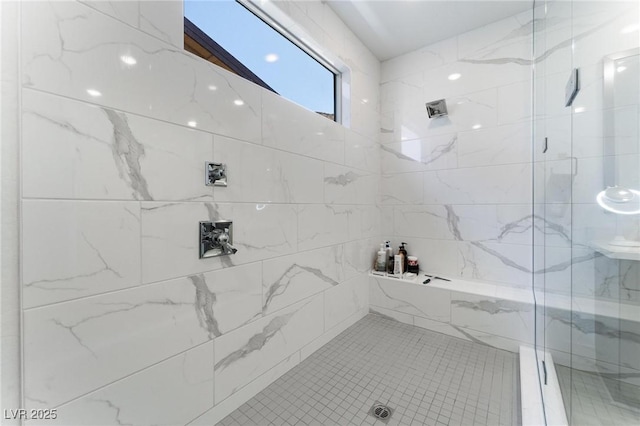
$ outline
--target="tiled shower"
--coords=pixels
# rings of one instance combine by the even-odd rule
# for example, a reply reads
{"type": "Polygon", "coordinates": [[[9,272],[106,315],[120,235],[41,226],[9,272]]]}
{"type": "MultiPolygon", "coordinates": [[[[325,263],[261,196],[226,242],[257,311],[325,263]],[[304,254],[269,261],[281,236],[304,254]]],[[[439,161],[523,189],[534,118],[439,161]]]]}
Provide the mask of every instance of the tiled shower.
{"type": "Polygon", "coordinates": [[[190,54],[183,50],[183,6],[181,1],[98,1],[1,2],[2,38],[2,424],[167,424],[378,424],[366,409],[380,399],[395,409],[388,424],[555,424],[558,411],[568,424],[632,424],[640,422],[640,308],[640,278],[632,242],[624,255],[596,244],[620,236],[631,242],[640,239],[638,215],[621,215],[601,208],[595,197],[608,183],[637,189],[640,109],[637,69],[639,2],[536,1],[527,11],[382,62],[375,57],[325,1],[275,1],[278,8],[350,69],[349,106],[342,126],[190,54]],[[406,242],[410,254],[418,256],[422,272],[450,279],[435,283],[370,275],[375,254],[381,241],[406,242]],[[232,219],[235,255],[199,259],[198,223],[232,219]],[[540,403],[519,398],[516,358],[523,348],[534,348],[534,382],[540,403]],[[612,105],[605,63],[613,54],[617,73],[636,72],[625,85],[612,89],[622,103],[612,105]],[[227,164],[228,187],[204,186],[205,161],[227,164]],[[571,107],[565,106],[565,85],[574,67],[580,71],[580,91],[571,107]],[[424,103],[446,98],[448,116],[429,120],[424,103]],[[18,419],[11,410],[56,411],[56,419],[18,419]],[[490,382],[490,399],[473,388],[490,382]],[[532,404],[543,412],[536,420],[527,420],[532,404]],[[549,389],[554,362],[559,390],[549,389]],[[286,418],[274,409],[288,399],[286,418]],[[375,380],[369,366],[384,374],[375,380]]]}

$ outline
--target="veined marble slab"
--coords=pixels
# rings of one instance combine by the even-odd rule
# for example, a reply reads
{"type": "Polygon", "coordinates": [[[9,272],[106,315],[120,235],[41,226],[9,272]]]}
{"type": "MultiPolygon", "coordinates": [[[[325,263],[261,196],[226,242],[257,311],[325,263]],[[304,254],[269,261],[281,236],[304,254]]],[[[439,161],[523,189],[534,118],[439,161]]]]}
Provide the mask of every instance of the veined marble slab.
{"type": "Polygon", "coordinates": [[[170,43],[181,49],[183,45],[183,13],[182,2],[177,0],[161,1],[128,2],[108,0],[95,1],[89,0],[81,0],[81,2],[91,7],[141,30],[162,40],[170,43]]]}
{"type": "Polygon", "coordinates": [[[356,206],[338,206],[321,204],[321,205],[312,204],[299,206],[298,211],[299,222],[298,227],[298,250],[306,250],[330,245],[339,244],[351,240],[351,236],[359,238],[361,234],[359,230],[361,224],[360,219],[360,209],[356,206]]]}
{"type": "Polygon", "coordinates": [[[28,421],[26,425],[43,425],[80,426],[100,424],[137,424],[172,425],[185,424],[213,406],[213,342],[209,342],[175,356],[75,400],[57,409],[58,415],[56,420],[28,421]]]}
{"type": "Polygon", "coordinates": [[[324,332],[324,310],[323,295],[316,295],[222,336],[215,341],[215,399],[217,404],[229,397],[242,387],[273,367],[281,361],[318,337],[324,332]]]}
{"type": "Polygon", "coordinates": [[[138,202],[97,202],[24,200],[22,206],[23,307],[29,308],[140,285],[140,211],[138,202]]]}
{"type": "Polygon", "coordinates": [[[375,204],[377,199],[378,187],[378,176],[374,174],[347,167],[329,163],[325,163],[324,170],[324,203],[329,204],[375,204]]]}
{"type": "Polygon", "coordinates": [[[341,125],[318,114],[300,107],[287,100],[282,98],[278,95],[264,91],[262,106],[262,144],[272,147],[318,159],[329,161],[340,164],[344,164],[345,152],[345,130],[341,125]]]}
{"type": "Polygon", "coordinates": [[[27,89],[23,89],[23,156],[28,160],[23,162],[23,196],[30,198],[152,200],[212,200],[213,188],[204,186],[204,161],[213,158],[213,137],[209,134],[115,110],[27,89]]]}
{"type": "Polygon", "coordinates": [[[324,318],[325,322],[324,327],[325,330],[330,330],[356,313],[369,306],[369,294],[368,275],[363,274],[346,281],[325,291],[324,296],[324,309],[325,307],[324,318]]]}
{"type": "Polygon", "coordinates": [[[365,170],[376,173],[380,170],[380,150],[377,140],[359,134],[352,130],[345,130],[345,165],[356,168],[361,170],[365,170]]]}
{"type": "Polygon", "coordinates": [[[319,160],[312,159],[304,156],[292,154],[275,149],[220,136],[216,136],[214,140],[214,161],[226,164],[227,168],[229,186],[214,188],[216,201],[221,202],[228,201],[233,202],[304,203],[323,203],[323,163],[319,160]]]}
{"type": "Polygon", "coordinates": [[[262,286],[263,293],[262,302],[262,312],[266,314],[271,313],[295,303],[312,295],[338,285],[344,280],[343,255],[343,245],[332,246],[263,261],[262,286]]]}
{"type": "Polygon", "coordinates": [[[27,310],[24,315],[24,332],[25,396],[28,408],[52,408],[170,357],[213,338],[215,334],[201,316],[205,299],[196,279],[183,278],[175,280],[44,307],[27,310]]]}

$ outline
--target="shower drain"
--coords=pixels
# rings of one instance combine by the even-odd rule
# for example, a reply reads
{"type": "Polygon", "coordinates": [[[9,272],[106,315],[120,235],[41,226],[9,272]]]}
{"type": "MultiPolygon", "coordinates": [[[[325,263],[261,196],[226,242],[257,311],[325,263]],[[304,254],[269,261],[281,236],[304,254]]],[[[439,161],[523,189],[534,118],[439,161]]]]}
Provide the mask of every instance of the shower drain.
{"type": "Polygon", "coordinates": [[[378,419],[386,423],[392,415],[393,410],[384,404],[376,401],[369,411],[369,414],[378,419]]]}

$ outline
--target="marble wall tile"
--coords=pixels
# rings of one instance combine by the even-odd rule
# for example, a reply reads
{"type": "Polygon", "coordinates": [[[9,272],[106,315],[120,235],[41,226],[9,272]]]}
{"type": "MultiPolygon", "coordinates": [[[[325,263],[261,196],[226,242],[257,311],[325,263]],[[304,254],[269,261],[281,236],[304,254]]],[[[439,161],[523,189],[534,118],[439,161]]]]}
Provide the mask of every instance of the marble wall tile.
{"type": "Polygon", "coordinates": [[[574,37],[573,60],[574,66],[598,63],[605,55],[638,47],[637,32],[621,32],[622,29],[631,25],[638,25],[638,3],[618,1],[614,2],[597,1],[586,4],[578,4],[572,10],[572,18],[574,30],[573,39],[574,37]]]}
{"type": "Polygon", "coordinates": [[[360,211],[356,206],[341,206],[323,205],[299,205],[298,210],[298,250],[307,250],[341,243],[351,240],[350,235],[356,233],[359,227],[360,211]]]}
{"type": "Polygon", "coordinates": [[[98,104],[171,122],[185,126],[192,122],[197,128],[248,141],[261,142],[261,89],[253,84],[214,65],[100,13],[82,4],[73,2],[25,3],[22,12],[22,69],[24,86],[98,104]],[[123,54],[137,59],[136,65],[126,65],[119,60],[123,54]],[[243,105],[234,105],[235,100],[243,100],[243,105]]]}
{"type": "Polygon", "coordinates": [[[462,277],[478,280],[507,283],[511,286],[518,287],[529,287],[531,280],[531,247],[527,245],[501,244],[474,241],[467,243],[459,243],[459,272],[462,277]]]}
{"type": "Polygon", "coordinates": [[[231,331],[261,317],[262,313],[262,287],[261,282],[262,266],[259,262],[229,268],[186,277],[196,287],[196,307],[199,323],[208,330],[212,338],[231,331]]]}
{"type": "Polygon", "coordinates": [[[517,163],[525,163],[531,161],[531,123],[520,123],[488,128],[484,128],[458,133],[458,163],[460,167],[473,167],[517,163]]]}
{"type": "Polygon", "coordinates": [[[25,200],[22,204],[22,219],[23,307],[28,308],[140,285],[140,211],[138,202],[90,202],[25,200]]]}
{"type": "Polygon", "coordinates": [[[448,134],[429,138],[409,140],[381,145],[381,153],[382,169],[384,173],[391,173],[414,172],[429,170],[434,170],[456,168],[458,164],[457,160],[459,139],[457,134],[448,134]]]}
{"type": "Polygon", "coordinates": [[[298,239],[296,206],[279,204],[223,203],[162,203],[144,202],[142,206],[142,278],[145,283],[182,276],[195,274],[293,253],[296,249],[298,239]],[[199,221],[222,220],[233,220],[233,245],[239,250],[235,255],[203,259],[199,259],[199,221]]]}
{"type": "Polygon", "coordinates": [[[526,164],[494,166],[424,172],[424,201],[428,204],[524,204],[530,202],[531,186],[530,178],[531,174],[531,165],[526,164]]]}
{"type": "MultiPolygon", "coordinates": [[[[458,36],[458,50],[460,58],[489,58],[494,59],[505,57],[501,53],[501,49],[508,48],[514,44],[522,42],[525,44],[530,44],[530,27],[532,15],[531,11],[528,11],[500,20],[470,31],[463,33],[458,36]]],[[[522,56],[526,57],[528,50],[523,46],[522,56]]]]}
{"type": "Polygon", "coordinates": [[[608,241],[618,235],[616,227],[615,214],[608,212],[597,204],[587,204],[577,203],[572,205],[571,227],[574,245],[587,246],[591,241],[598,240],[608,241]]]}
{"type": "MultiPolygon", "coordinates": [[[[542,245],[558,247],[566,247],[570,246],[574,238],[581,238],[575,233],[579,230],[572,223],[572,209],[577,207],[566,204],[557,203],[547,204],[540,202],[534,206],[535,212],[533,218],[529,218],[528,222],[534,226],[533,241],[534,245],[542,245]]],[[[513,215],[519,215],[524,218],[525,210],[531,211],[531,206],[515,206],[512,210],[506,209],[499,211],[499,215],[503,218],[513,215]]],[[[517,237],[514,233],[504,242],[514,242],[525,243],[525,239],[521,238],[517,242],[517,237]]],[[[528,234],[529,242],[531,236],[528,234]]]]}
{"type": "Polygon", "coordinates": [[[58,408],[58,416],[56,420],[36,421],[27,421],[26,425],[48,424],[69,426],[95,424],[146,424],[167,425],[185,424],[213,406],[213,342],[208,342],[164,361],[82,397],[58,408]]]}
{"type": "Polygon", "coordinates": [[[99,11],[125,23],[133,27],[138,27],[140,18],[140,2],[130,1],[132,2],[93,0],[77,0],[80,2],[99,11]]]}
{"type": "Polygon", "coordinates": [[[457,60],[458,40],[454,37],[424,47],[412,52],[397,57],[384,62],[381,68],[381,82],[383,83],[391,80],[395,80],[403,77],[417,69],[424,70],[441,66],[447,63],[453,62],[457,60]]]}
{"type": "Polygon", "coordinates": [[[379,174],[380,170],[380,150],[379,145],[376,139],[363,136],[351,130],[345,130],[345,165],[359,169],[379,174]]]}
{"type": "Polygon", "coordinates": [[[373,262],[378,250],[380,242],[380,238],[375,237],[366,239],[350,241],[343,244],[343,258],[344,278],[349,279],[359,275],[368,273],[372,268],[373,262]]]}
{"type": "Polygon", "coordinates": [[[370,284],[370,302],[373,307],[380,307],[442,322],[450,322],[450,308],[451,304],[450,291],[430,288],[428,292],[419,284],[408,283],[399,281],[396,282],[389,279],[379,279],[375,277],[371,277],[370,284]]]}
{"type": "Polygon", "coordinates": [[[529,304],[494,298],[451,292],[451,323],[456,326],[504,337],[518,341],[532,343],[533,337],[533,306],[529,304]]]}
{"type": "Polygon", "coordinates": [[[498,89],[498,117],[497,124],[502,125],[517,123],[522,123],[530,125],[530,121],[532,117],[531,91],[532,91],[530,78],[513,84],[500,86],[498,89]]]}
{"type": "Polygon", "coordinates": [[[328,289],[324,294],[324,330],[329,330],[335,327],[355,314],[369,306],[369,279],[368,275],[361,274],[338,285],[328,289]]]}
{"type": "Polygon", "coordinates": [[[448,227],[451,238],[458,240],[471,241],[484,241],[488,240],[501,242],[509,237],[514,233],[526,233],[526,229],[527,225],[521,223],[521,217],[518,217],[506,223],[501,223],[499,220],[500,211],[510,208],[510,205],[475,204],[476,205],[446,205],[448,227]]]}
{"type": "Polygon", "coordinates": [[[182,21],[183,15],[182,2],[178,0],[150,1],[151,0],[139,1],[131,1],[125,2],[121,1],[83,0],[79,0],[83,3],[133,27],[137,28],[164,41],[168,42],[179,48],[183,48],[183,25],[182,21]]]}
{"type": "Polygon", "coordinates": [[[263,261],[262,284],[262,303],[261,310],[264,314],[268,314],[298,302],[314,294],[339,285],[344,280],[343,255],[343,245],[336,245],[263,261]]]}
{"type": "Polygon", "coordinates": [[[445,277],[453,277],[460,276],[460,269],[458,266],[458,247],[459,243],[457,241],[428,239],[409,237],[405,237],[400,240],[394,238],[393,243],[394,250],[396,250],[400,242],[406,242],[408,253],[419,258],[420,269],[426,272],[441,275],[445,277]]]}
{"type": "MultiPolygon", "coordinates": [[[[640,372],[640,327],[637,321],[620,320],[618,325],[614,321],[613,328],[609,329],[609,334],[612,334],[614,339],[618,340],[619,344],[619,359],[616,363],[626,368],[633,369],[640,372]],[[615,334],[617,331],[618,335],[615,334]]],[[[606,359],[598,358],[600,360],[606,361],[606,359]]]]}
{"type": "Polygon", "coordinates": [[[150,1],[146,0],[140,2],[140,22],[139,26],[140,30],[152,35],[177,47],[182,48],[184,44],[183,11],[183,2],[180,0],[154,0],[150,1]]]}
{"type": "Polygon", "coordinates": [[[230,396],[243,386],[255,379],[281,361],[318,337],[324,332],[323,318],[324,312],[323,295],[316,295],[302,301],[286,309],[277,312],[220,337],[215,341],[215,399],[217,404],[230,396]]]}
{"type": "Polygon", "coordinates": [[[227,165],[228,187],[214,187],[216,202],[230,202],[309,203],[323,203],[323,163],[318,160],[273,149],[220,136],[215,136],[212,161],[223,163],[227,165]]]}
{"type": "MultiPolygon", "coordinates": [[[[405,238],[410,237],[453,240],[487,240],[500,239],[501,234],[496,225],[496,205],[420,205],[418,206],[395,206],[393,219],[395,235],[405,238]]],[[[503,232],[507,234],[508,230],[503,232]]]]}
{"type": "Polygon", "coordinates": [[[353,207],[356,213],[356,214],[353,218],[350,226],[349,241],[360,239],[378,237],[380,233],[381,225],[381,216],[380,207],[373,205],[358,205],[353,207]]]}
{"type": "Polygon", "coordinates": [[[382,175],[380,182],[381,202],[384,204],[422,204],[424,193],[423,172],[416,172],[414,173],[409,173],[382,175]]]}
{"type": "Polygon", "coordinates": [[[376,200],[378,191],[378,175],[363,171],[329,163],[325,163],[324,168],[324,202],[327,204],[374,204],[376,200]]]}
{"type": "Polygon", "coordinates": [[[210,293],[206,293],[197,277],[190,277],[79,300],[28,310],[24,314],[25,397],[29,408],[50,408],[66,402],[153,364],[211,339],[219,334],[213,316],[207,316],[207,302],[211,301],[210,293]]]}
{"type": "Polygon", "coordinates": [[[393,226],[394,236],[403,237],[407,236],[420,238],[443,239],[455,239],[449,227],[448,217],[452,214],[451,210],[441,205],[415,205],[407,206],[399,205],[394,207],[393,220],[393,226]]]}
{"type": "Polygon", "coordinates": [[[279,96],[265,91],[263,95],[262,116],[262,143],[267,146],[284,150],[323,160],[344,164],[345,152],[345,131],[342,126],[313,112],[302,108],[279,96]]]}
{"type": "Polygon", "coordinates": [[[23,92],[23,155],[30,160],[23,162],[23,193],[25,197],[48,198],[157,200],[212,200],[213,190],[203,185],[204,159],[213,157],[212,135],[182,127],[64,98],[26,89],[23,92]]]}

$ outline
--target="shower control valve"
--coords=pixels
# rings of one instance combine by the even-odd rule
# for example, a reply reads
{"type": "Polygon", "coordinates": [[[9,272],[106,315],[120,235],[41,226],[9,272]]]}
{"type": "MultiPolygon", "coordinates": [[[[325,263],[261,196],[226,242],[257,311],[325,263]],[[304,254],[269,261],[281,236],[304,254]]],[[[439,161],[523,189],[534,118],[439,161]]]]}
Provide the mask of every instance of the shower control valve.
{"type": "Polygon", "coordinates": [[[213,222],[200,222],[200,258],[204,258],[235,254],[237,250],[232,244],[233,240],[232,235],[232,222],[224,220],[213,222]]]}
{"type": "Polygon", "coordinates": [[[227,186],[227,174],[226,165],[221,163],[207,162],[205,164],[205,185],[210,186],[227,186]]]}

